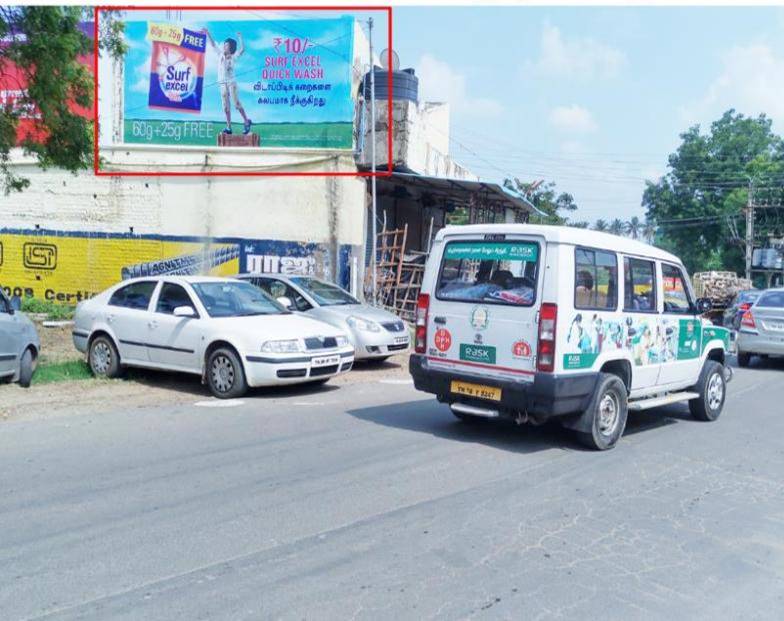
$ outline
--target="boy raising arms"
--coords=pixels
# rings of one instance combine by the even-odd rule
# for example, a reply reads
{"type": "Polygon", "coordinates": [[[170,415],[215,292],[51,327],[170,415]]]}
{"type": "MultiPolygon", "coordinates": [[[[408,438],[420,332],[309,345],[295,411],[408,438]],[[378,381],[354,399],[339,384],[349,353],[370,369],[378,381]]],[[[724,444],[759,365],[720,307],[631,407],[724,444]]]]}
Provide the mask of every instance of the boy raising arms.
{"type": "Polygon", "coordinates": [[[244,46],[241,33],[237,32],[237,40],[228,37],[219,48],[206,27],[201,31],[206,34],[213,49],[219,57],[218,76],[218,82],[220,86],[222,100],[227,126],[223,129],[223,134],[232,134],[231,121],[231,100],[242,117],[244,122],[244,129],[243,134],[249,135],[252,123],[239,100],[238,87],[235,75],[235,60],[244,53],[244,46]]]}

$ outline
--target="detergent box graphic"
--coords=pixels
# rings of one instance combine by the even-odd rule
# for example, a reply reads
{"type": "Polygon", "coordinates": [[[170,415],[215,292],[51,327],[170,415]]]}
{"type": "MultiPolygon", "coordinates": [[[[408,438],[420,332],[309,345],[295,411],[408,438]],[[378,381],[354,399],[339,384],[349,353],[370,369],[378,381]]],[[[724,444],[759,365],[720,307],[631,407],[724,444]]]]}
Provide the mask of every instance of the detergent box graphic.
{"type": "Polygon", "coordinates": [[[148,26],[147,38],[152,42],[148,105],[152,109],[199,113],[202,105],[203,82],[206,42],[206,34],[177,26],[150,22],[148,26]]]}

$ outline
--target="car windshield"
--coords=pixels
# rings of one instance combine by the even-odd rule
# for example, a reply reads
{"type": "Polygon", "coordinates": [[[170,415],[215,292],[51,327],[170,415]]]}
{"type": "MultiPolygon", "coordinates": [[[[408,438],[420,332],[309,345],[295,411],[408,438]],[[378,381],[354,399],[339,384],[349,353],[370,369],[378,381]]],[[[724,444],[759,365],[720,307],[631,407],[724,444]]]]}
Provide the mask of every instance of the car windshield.
{"type": "Polygon", "coordinates": [[[291,277],[290,280],[313,298],[320,306],[347,305],[358,304],[361,303],[347,292],[337,286],[317,279],[306,277],[291,277]]]}
{"type": "Polygon", "coordinates": [[[756,307],[780,308],[784,308],[784,291],[769,291],[764,293],[756,303],[756,307]]]}
{"type": "Polygon", "coordinates": [[[753,302],[759,297],[761,292],[757,291],[743,291],[739,293],[738,299],[738,303],[753,302]]]}
{"type": "Polygon", "coordinates": [[[215,282],[203,282],[193,283],[192,286],[197,295],[211,317],[233,317],[280,314],[286,314],[290,312],[261,290],[249,283],[237,281],[217,281],[215,282]]]}

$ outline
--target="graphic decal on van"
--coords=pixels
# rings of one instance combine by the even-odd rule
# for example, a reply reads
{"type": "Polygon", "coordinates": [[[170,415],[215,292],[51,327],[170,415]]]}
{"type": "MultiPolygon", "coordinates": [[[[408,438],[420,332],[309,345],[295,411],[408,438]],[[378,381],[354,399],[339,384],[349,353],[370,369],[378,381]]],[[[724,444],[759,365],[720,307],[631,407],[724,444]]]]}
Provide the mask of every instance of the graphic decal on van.
{"type": "Polygon", "coordinates": [[[485,307],[476,306],[472,309],[469,317],[470,325],[476,330],[483,330],[488,326],[489,320],[489,310],[485,307]]]}
{"type": "Polygon", "coordinates": [[[701,325],[698,320],[690,319],[686,320],[663,318],[661,323],[655,318],[627,316],[619,321],[615,315],[604,319],[596,312],[587,320],[582,313],[577,313],[571,323],[567,334],[566,351],[563,357],[564,369],[583,369],[592,367],[600,354],[607,351],[622,350],[630,352],[633,363],[637,366],[641,366],[697,357],[700,351],[701,325]]]}
{"type": "Polygon", "coordinates": [[[729,350],[730,346],[730,332],[727,328],[715,326],[712,326],[703,328],[703,335],[702,348],[703,352],[709,341],[718,339],[722,341],[724,346],[725,350],[729,350]]]}
{"type": "Polygon", "coordinates": [[[512,354],[514,358],[521,359],[530,359],[532,352],[532,348],[530,344],[525,339],[521,339],[512,344],[512,354]]]}
{"type": "Polygon", "coordinates": [[[440,352],[444,352],[448,351],[452,344],[452,340],[451,333],[445,328],[438,328],[434,335],[434,343],[436,347],[440,352]]]}

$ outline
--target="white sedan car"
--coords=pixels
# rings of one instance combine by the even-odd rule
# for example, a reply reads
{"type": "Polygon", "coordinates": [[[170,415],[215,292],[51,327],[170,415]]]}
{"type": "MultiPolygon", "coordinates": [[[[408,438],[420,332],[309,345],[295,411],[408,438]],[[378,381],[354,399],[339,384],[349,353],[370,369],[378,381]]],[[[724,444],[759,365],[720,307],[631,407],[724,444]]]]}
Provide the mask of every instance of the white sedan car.
{"type": "Polygon", "coordinates": [[[125,365],[200,374],[216,398],[234,398],[240,396],[250,387],[307,382],[322,382],[351,368],[354,358],[354,349],[343,332],[325,323],[290,312],[252,284],[232,279],[201,277],[158,277],[127,280],[80,304],[75,313],[73,339],[76,348],[87,355],[88,364],[96,375],[116,377],[125,365]]]}

